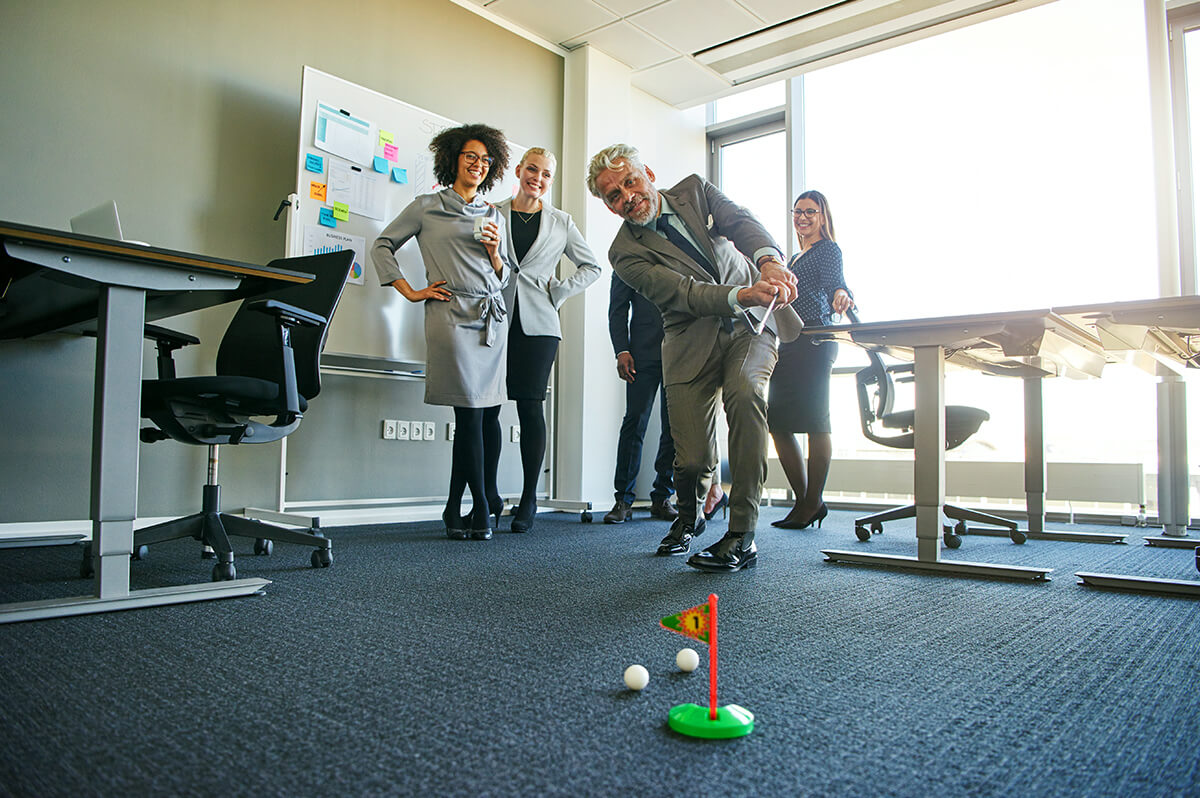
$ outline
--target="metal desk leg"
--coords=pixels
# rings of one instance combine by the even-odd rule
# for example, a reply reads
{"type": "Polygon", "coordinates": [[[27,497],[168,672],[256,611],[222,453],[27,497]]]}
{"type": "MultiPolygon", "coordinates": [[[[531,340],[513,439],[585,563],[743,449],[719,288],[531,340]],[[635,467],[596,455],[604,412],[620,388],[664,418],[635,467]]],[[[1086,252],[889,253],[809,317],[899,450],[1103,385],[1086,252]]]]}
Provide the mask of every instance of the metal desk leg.
{"type": "Polygon", "coordinates": [[[1028,531],[1032,533],[1040,533],[1044,531],[1046,475],[1044,444],[1042,381],[1041,377],[1024,377],[1024,389],[1025,457],[1025,487],[1027,502],[1028,531]]]}
{"type": "Polygon", "coordinates": [[[939,559],[942,530],[941,519],[945,488],[945,442],[944,349],[939,345],[915,346],[914,490],[916,509],[917,556],[884,555],[842,550],[822,550],[828,561],[859,564],[896,566],[948,574],[1047,581],[1052,569],[939,559]]]}
{"type": "Polygon", "coordinates": [[[1185,536],[1188,522],[1188,483],[1186,403],[1186,385],[1180,375],[1161,376],[1157,387],[1159,466],[1158,493],[1158,515],[1165,536],[1180,537],[1185,536]]]}

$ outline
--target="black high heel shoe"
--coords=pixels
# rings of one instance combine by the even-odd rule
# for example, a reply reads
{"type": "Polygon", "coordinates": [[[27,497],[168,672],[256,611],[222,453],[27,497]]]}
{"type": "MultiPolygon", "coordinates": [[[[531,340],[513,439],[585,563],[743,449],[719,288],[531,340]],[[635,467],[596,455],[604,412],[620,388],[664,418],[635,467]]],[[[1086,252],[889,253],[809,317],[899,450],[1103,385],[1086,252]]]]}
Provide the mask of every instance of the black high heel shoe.
{"type": "Polygon", "coordinates": [[[488,498],[489,510],[493,520],[492,527],[495,529],[499,529],[500,518],[504,511],[505,507],[505,503],[503,497],[497,496],[488,498]]]}
{"type": "Polygon", "coordinates": [[[707,520],[713,520],[718,510],[721,510],[723,518],[727,517],[729,501],[729,494],[725,491],[720,499],[709,511],[703,511],[704,518],[707,520]]]}
{"type": "Polygon", "coordinates": [[[804,529],[810,527],[815,523],[819,529],[823,520],[828,514],[828,509],[823,501],[819,508],[807,519],[803,521],[792,521],[790,522],[785,519],[773,523],[772,525],[784,529],[804,529]]]}
{"type": "Polygon", "coordinates": [[[493,535],[492,514],[489,512],[483,516],[483,522],[482,526],[475,526],[479,522],[475,519],[476,514],[474,511],[463,519],[468,528],[464,530],[466,537],[472,540],[490,540],[493,535]]]}
{"type": "Polygon", "coordinates": [[[442,513],[442,518],[445,528],[445,534],[449,539],[458,540],[463,540],[467,538],[466,519],[460,517],[457,513],[447,509],[442,513]]]}
{"type": "Polygon", "coordinates": [[[527,511],[524,502],[516,508],[513,513],[513,520],[511,524],[510,531],[514,533],[527,533],[532,529],[536,515],[537,509],[536,501],[531,501],[527,511]]]}

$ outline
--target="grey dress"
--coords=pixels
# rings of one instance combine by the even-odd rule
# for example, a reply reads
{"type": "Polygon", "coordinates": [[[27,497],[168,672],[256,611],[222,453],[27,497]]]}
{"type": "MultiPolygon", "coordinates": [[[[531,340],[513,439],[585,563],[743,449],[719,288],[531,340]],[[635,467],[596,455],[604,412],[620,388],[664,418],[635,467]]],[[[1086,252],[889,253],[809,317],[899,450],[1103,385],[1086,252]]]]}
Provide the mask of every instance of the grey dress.
{"type": "Polygon", "coordinates": [[[504,216],[478,196],[469,204],[449,187],[437,193],[418,196],[382,232],[373,244],[372,258],[382,284],[387,286],[404,276],[393,253],[415,235],[429,284],[443,279],[453,296],[448,302],[432,300],[425,301],[426,371],[425,403],[462,407],[491,407],[506,400],[505,373],[508,321],[502,293],[510,275],[504,216]],[[481,216],[498,224],[501,242],[499,252],[504,265],[501,275],[497,276],[482,244],[473,238],[474,219],[481,216]]]}

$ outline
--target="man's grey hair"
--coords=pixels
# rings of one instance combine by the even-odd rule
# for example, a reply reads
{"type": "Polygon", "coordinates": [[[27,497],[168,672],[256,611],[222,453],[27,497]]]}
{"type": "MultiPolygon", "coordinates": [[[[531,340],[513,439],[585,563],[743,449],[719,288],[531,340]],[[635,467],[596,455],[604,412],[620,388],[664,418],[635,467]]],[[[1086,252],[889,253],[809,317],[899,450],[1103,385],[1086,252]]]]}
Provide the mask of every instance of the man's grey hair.
{"type": "Polygon", "coordinates": [[[625,161],[633,169],[637,171],[645,171],[639,152],[636,148],[626,144],[618,143],[605,148],[592,157],[590,162],[586,181],[589,192],[595,197],[603,200],[596,182],[600,174],[607,170],[620,168],[618,162],[625,161]]]}

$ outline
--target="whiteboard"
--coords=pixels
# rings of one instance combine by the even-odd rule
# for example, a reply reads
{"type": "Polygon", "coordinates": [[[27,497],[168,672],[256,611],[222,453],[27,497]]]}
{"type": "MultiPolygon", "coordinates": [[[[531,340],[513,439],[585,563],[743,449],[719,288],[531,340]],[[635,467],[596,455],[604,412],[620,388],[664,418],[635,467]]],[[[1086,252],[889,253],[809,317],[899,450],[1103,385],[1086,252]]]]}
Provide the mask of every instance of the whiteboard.
{"type": "MultiPolygon", "coordinates": [[[[425,361],[423,306],[406,301],[393,287],[381,287],[368,253],[382,229],[418,195],[441,190],[433,174],[433,157],[427,145],[439,131],[460,123],[304,65],[302,79],[296,187],[288,213],[287,256],[299,256],[322,250],[361,247],[328,334],[324,358],[329,361],[349,361],[361,366],[408,370],[421,368],[425,361]],[[333,219],[336,228],[321,224],[321,219],[336,215],[334,202],[344,200],[348,210],[345,219],[333,219]],[[325,186],[324,196],[312,185],[325,186]]],[[[396,254],[400,267],[415,289],[425,286],[424,269],[416,241],[411,239],[396,254]]],[[[526,149],[510,141],[510,168],[483,198],[493,202],[512,196],[516,189],[515,164],[526,149]]]]}

